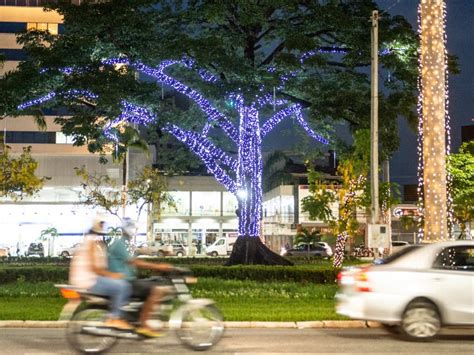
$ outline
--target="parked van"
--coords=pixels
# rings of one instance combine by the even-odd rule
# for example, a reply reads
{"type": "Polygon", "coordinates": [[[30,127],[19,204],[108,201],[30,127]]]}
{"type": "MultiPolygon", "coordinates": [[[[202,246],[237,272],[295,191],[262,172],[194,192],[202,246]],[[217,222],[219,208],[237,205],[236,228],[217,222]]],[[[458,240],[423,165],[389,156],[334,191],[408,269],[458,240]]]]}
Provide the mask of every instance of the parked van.
{"type": "Polygon", "coordinates": [[[220,238],[219,238],[212,244],[210,246],[206,247],[206,253],[207,255],[216,257],[217,256],[226,256],[231,254],[234,245],[236,240],[237,240],[237,236],[234,237],[220,238]]]}

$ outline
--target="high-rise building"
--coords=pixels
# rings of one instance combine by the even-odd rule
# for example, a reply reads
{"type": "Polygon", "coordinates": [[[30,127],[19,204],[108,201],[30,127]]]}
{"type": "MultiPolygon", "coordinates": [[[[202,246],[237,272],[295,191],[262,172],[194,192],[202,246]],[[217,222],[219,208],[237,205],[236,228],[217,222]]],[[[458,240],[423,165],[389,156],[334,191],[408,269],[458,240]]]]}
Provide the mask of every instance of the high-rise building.
{"type": "MultiPolygon", "coordinates": [[[[54,226],[60,234],[56,247],[56,254],[63,244],[69,244],[82,237],[82,232],[88,228],[95,211],[86,208],[79,203],[80,179],[75,173],[74,167],[85,167],[89,172],[106,173],[120,182],[122,176],[121,165],[112,163],[100,164],[98,155],[89,153],[86,146],[74,146],[72,139],[61,132],[61,127],[54,123],[55,112],[46,112],[46,130],[38,129],[33,116],[6,117],[0,121],[0,127],[3,142],[10,147],[12,154],[22,153],[23,147],[32,146],[32,156],[40,163],[36,175],[50,177],[38,195],[16,202],[6,199],[0,200],[0,226],[2,233],[0,244],[22,244],[22,248],[39,237],[42,230],[54,226]]],[[[46,1],[0,1],[0,52],[6,60],[0,68],[0,76],[15,69],[20,61],[25,58],[25,54],[16,40],[16,34],[31,29],[47,30],[53,34],[60,34],[62,30],[62,18],[58,13],[43,10],[42,6],[46,1]]],[[[150,163],[142,152],[131,152],[129,168],[130,177],[143,166],[150,163]]]]}

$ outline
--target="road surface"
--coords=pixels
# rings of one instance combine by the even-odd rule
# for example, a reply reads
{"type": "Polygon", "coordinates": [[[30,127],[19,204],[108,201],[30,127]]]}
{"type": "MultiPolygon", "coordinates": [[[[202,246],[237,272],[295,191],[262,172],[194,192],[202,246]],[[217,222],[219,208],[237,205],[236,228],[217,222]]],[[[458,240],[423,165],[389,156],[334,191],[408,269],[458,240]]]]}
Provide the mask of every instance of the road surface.
{"type": "MultiPolygon", "coordinates": [[[[340,353],[361,354],[365,353],[380,354],[400,353],[421,354],[474,354],[474,329],[457,330],[452,329],[444,331],[439,340],[429,343],[415,343],[402,341],[391,337],[381,329],[372,329],[366,328],[356,329],[259,329],[228,329],[223,339],[217,346],[202,354],[295,354],[340,353]]],[[[0,333],[0,354],[74,354],[64,339],[64,329],[1,328],[0,333]]],[[[158,353],[177,354],[196,353],[185,349],[173,335],[169,334],[160,339],[139,342],[122,340],[112,349],[111,354],[147,354],[158,353]]]]}

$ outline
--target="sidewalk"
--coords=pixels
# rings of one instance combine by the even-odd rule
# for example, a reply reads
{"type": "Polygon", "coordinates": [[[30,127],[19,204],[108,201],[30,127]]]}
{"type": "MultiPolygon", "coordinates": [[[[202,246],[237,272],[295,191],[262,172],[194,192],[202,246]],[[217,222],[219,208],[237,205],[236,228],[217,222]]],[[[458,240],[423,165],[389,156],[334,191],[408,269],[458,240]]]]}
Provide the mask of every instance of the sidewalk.
{"type": "MultiPolygon", "coordinates": [[[[232,322],[224,322],[226,328],[291,328],[298,329],[321,328],[378,328],[382,326],[377,322],[350,320],[346,321],[330,320],[325,321],[313,321],[291,322],[268,322],[254,321],[232,322]]],[[[66,328],[68,321],[25,321],[15,320],[13,321],[0,321],[0,328],[66,328]]]]}

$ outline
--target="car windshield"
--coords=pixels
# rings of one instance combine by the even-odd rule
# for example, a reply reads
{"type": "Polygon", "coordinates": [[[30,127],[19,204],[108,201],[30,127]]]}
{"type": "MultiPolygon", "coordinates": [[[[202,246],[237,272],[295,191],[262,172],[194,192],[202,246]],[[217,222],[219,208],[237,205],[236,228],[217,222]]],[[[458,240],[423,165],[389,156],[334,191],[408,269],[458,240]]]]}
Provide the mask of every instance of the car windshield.
{"type": "Polygon", "coordinates": [[[383,259],[378,263],[383,264],[388,264],[398,259],[403,256],[408,254],[421,247],[419,246],[421,245],[407,245],[407,246],[392,254],[383,259]]]}

